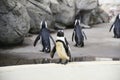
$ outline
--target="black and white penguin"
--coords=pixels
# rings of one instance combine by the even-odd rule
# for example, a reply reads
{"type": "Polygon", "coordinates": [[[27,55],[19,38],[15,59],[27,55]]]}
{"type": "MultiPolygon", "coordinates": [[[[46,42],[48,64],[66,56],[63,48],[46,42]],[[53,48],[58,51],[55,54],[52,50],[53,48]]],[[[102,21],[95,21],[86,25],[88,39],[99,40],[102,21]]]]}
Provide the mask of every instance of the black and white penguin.
{"type": "Polygon", "coordinates": [[[52,59],[53,58],[56,51],[60,59],[59,63],[62,63],[62,60],[67,60],[62,64],[66,64],[71,60],[71,56],[70,49],[67,39],[64,37],[64,33],[63,30],[58,30],[57,35],[56,45],[54,46],[52,50],[50,55],[52,59]]]}
{"type": "Polygon", "coordinates": [[[41,38],[43,49],[40,51],[44,52],[49,53],[51,50],[50,37],[55,45],[55,43],[54,40],[50,34],[50,32],[47,28],[47,22],[46,21],[42,21],[40,25],[41,27],[39,34],[36,38],[34,42],[34,45],[35,47],[38,41],[39,39],[40,41],[40,37],[41,38]]]}
{"type": "Polygon", "coordinates": [[[84,47],[84,36],[87,40],[87,38],[85,34],[82,30],[82,27],[80,25],[80,20],[76,19],[75,21],[73,34],[72,35],[72,42],[74,38],[76,43],[75,46],[80,47],[84,47]]]}
{"type": "Polygon", "coordinates": [[[114,22],[110,28],[109,33],[113,27],[114,38],[120,38],[120,14],[118,14],[114,22]]]}

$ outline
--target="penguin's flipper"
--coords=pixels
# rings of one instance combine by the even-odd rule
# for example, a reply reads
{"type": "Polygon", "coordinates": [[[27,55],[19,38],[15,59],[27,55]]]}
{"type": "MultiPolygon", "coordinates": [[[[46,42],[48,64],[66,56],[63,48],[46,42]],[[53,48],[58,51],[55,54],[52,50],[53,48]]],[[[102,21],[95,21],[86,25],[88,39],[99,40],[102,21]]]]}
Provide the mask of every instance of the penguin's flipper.
{"type": "Polygon", "coordinates": [[[50,37],[52,40],[55,46],[55,42],[52,36],[50,34],[50,37]]]}
{"type": "Polygon", "coordinates": [[[67,47],[65,48],[68,48],[69,51],[71,51],[69,44],[66,38],[65,37],[65,42],[67,47]]]}
{"type": "MultiPolygon", "coordinates": [[[[115,19],[114,23],[111,25],[111,27],[110,27],[109,32],[110,32],[113,27],[114,27],[115,23],[117,21],[117,19],[115,19]]],[[[116,17],[117,18],[117,17],[116,17]]]]}
{"type": "Polygon", "coordinates": [[[72,36],[72,40],[73,42],[74,34],[74,30],[72,36]]]}
{"type": "Polygon", "coordinates": [[[54,46],[50,54],[50,57],[53,58],[56,51],[56,46],[54,46]]]}
{"type": "Polygon", "coordinates": [[[87,41],[87,37],[85,33],[83,32],[85,31],[82,31],[85,38],[87,41]]]}
{"type": "Polygon", "coordinates": [[[68,50],[67,54],[69,57],[69,61],[71,58],[71,54],[70,50],[68,50]]]}
{"type": "Polygon", "coordinates": [[[69,44],[66,38],[65,37],[65,41],[66,45],[70,45],[69,44]]]}
{"type": "Polygon", "coordinates": [[[114,24],[112,24],[111,28],[110,26],[109,33],[113,27],[114,24]]]}
{"type": "Polygon", "coordinates": [[[63,45],[64,45],[67,55],[67,57],[68,55],[71,60],[71,55],[70,50],[71,52],[70,47],[68,42],[65,37],[66,46],[64,42],[63,45]]]}
{"type": "Polygon", "coordinates": [[[35,40],[33,45],[36,46],[37,43],[40,38],[40,35],[38,35],[35,40]]]}

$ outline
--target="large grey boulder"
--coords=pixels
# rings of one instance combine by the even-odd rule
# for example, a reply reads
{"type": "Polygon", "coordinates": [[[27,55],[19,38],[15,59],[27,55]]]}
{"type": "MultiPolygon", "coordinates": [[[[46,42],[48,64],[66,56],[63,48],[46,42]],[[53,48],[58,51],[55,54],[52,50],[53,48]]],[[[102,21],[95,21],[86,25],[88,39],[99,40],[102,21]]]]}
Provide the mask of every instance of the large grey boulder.
{"type": "Polygon", "coordinates": [[[82,23],[84,26],[83,27],[89,28],[91,27],[86,25],[91,25],[101,23],[109,22],[109,17],[107,13],[103,10],[102,11],[101,6],[98,5],[98,0],[88,0],[90,1],[86,0],[76,0],[76,4],[75,2],[76,6],[76,12],[77,18],[80,18],[82,23]]]}
{"type": "Polygon", "coordinates": [[[114,22],[114,18],[120,13],[120,3],[111,3],[111,2],[108,4],[103,4],[101,5],[101,9],[102,9],[109,15],[110,21],[110,22],[114,22]]]}
{"type": "Polygon", "coordinates": [[[26,6],[27,0],[13,0],[20,3],[24,6],[26,6]]]}
{"type": "Polygon", "coordinates": [[[42,20],[46,20],[48,24],[48,28],[53,28],[54,27],[53,24],[54,20],[50,7],[49,9],[50,3],[50,1],[48,0],[27,0],[27,2],[26,6],[27,4],[26,8],[31,19],[30,20],[30,24],[31,30],[30,28],[30,33],[38,33],[40,28],[40,23],[42,20]]]}
{"type": "Polygon", "coordinates": [[[75,19],[79,16],[79,18],[80,18],[83,25],[83,27],[85,27],[89,28],[91,26],[87,26],[90,24],[94,24],[98,23],[107,22],[106,19],[107,21],[106,14],[104,12],[98,11],[100,9],[98,9],[96,12],[96,7],[98,7],[98,0],[26,0],[27,2],[25,6],[26,6],[28,12],[31,19],[30,22],[31,30],[30,28],[30,33],[38,33],[40,28],[40,22],[45,19],[46,21],[47,19],[48,27],[49,28],[61,27],[59,26],[64,27],[68,27],[74,24],[75,19]],[[93,18],[98,17],[96,20],[93,18]],[[99,12],[100,15],[98,15],[98,12],[99,12]]]}
{"type": "Polygon", "coordinates": [[[58,10],[57,14],[54,14],[55,20],[57,23],[60,23],[66,26],[68,26],[72,24],[73,24],[73,23],[75,19],[75,0],[59,0],[58,3],[59,3],[58,6],[57,10],[58,10]]]}
{"type": "Polygon", "coordinates": [[[58,27],[54,24],[61,24],[59,25],[58,26],[64,25],[62,26],[68,26],[72,24],[73,24],[75,17],[75,7],[74,0],[61,0],[63,1],[57,0],[27,0],[27,4],[26,4],[27,6],[26,7],[28,12],[31,19],[30,26],[31,26],[30,33],[38,33],[40,28],[40,22],[45,19],[45,21],[46,19],[48,24],[48,28],[51,28],[49,29],[56,27],[58,27]]]}
{"type": "Polygon", "coordinates": [[[60,12],[59,3],[57,0],[50,0],[50,8],[53,14],[54,15],[60,12]]]}
{"type": "Polygon", "coordinates": [[[48,24],[48,27],[49,29],[54,28],[63,28],[68,27],[74,24],[75,19],[78,17],[80,18],[82,23],[81,25],[88,28],[91,27],[87,25],[91,24],[95,24],[99,23],[108,22],[109,20],[108,15],[102,10],[95,7],[98,7],[98,0],[0,0],[0,44],[5,44],[3,45],[12,44],[17,44],[23,41],[25,36],[28,32],[33,33],[38,33],[40,28],[40,23],[42,20],[46,20],[48,24]]]}
{"type": "Polygon", "coordinates": [[[76,0],[75,5],[76,3],[76,14],[80,12],[82,10],[91,10],[97,7],[98,2],[96,1],[98,0],[76,0]]]}
{"type": "Polygon", "coordinates": [[[109,21],[109,15],[103,10],[99,7],[95,8],[95,9],[91,11],[91,15],[90,22],[87,24],[95,24],[104,23],[108,23],[109,21]]]}
{"type": "Polygon", "coordinates": [[[0,0],[0,45],[9,45],[18,44],[22,42],[23,41],[25,36],[28,32],[30,28],[29,23],[30,20],[26,10],[24,6],[18,2],[16,2],[12,0],[0,0]]]}
{"type": "Polygon", "coordinates": [[[91,21],[90,22],[91,18],[91,11],[95,9],[98,5],[98,4],[97,0],[76,0],[75,4],[76,8],[76,17],[81,19],[82,26],[86,28],[90,28],[90,26],[88,26],[91,21]]]}

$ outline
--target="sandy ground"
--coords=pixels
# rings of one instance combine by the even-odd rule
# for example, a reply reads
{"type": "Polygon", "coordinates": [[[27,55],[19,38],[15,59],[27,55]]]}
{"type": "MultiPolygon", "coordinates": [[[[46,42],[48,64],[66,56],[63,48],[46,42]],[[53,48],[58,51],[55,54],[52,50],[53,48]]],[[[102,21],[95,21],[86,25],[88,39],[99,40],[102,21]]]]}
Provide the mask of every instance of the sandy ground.
{"type": "MultiPolygon", "coordinates": [[[[71,53],[72,57],[90,56],[99,57],[105,58],[103,57],[110,58],[120,58],[120,39],[117,39],[113,38],[113,32],[109,32],[109,29],[111,24],[109,23],[105,23],[103,24],[95,25],[90,29],[84,29],[82,30],[86,33],[87,37],[87,40],[83,41],[85,42],[85,44],[84,48],[82,48],[74,47],[75,42],[72,42],[72,35],[73,29],[68,29],[64,30],[65,34],[66,37],[70,45],[71,49],[71,53]]],[[[3,64],[2,60],[4,60],[6,58],[14,57],[16,59],[31,59],[29,60],[35,59],[46,58],[50,58],[50,55],[45,53],[41,53],[40,51],[42,48],[41,44],[40,43],[39,41],[36,47],[33,47],[33,43],[37,35],[33,35],[32,37],[27,37],[24,42],[23,45],[14,47],[12,47],[5,49],[0,49],[0,56],[4,57],[5,58],[0,61],[0,64],[3,64]]],[[[56,41],[56,33],[51,34],[56,41]]],[[[56,53],[55,58],[59,58],[58,57],[56,53]]],[[[52,46],[53,48],[53,44],[52,42],[52,46]]],[[[16,61],[15,59],[14,61],[16,61]]]]}

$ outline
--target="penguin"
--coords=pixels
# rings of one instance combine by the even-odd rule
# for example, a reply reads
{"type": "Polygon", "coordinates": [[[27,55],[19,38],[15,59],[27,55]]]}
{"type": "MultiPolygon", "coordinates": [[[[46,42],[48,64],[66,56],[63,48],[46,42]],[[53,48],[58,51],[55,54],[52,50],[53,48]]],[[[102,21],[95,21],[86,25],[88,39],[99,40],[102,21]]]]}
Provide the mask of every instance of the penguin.
{"type": "Polygon", "coordinates": [[[76,43],[75,46],[80,47],[84,47],[84,38],[87,39],[86,35],[85,34],[82,30],[82,27],[80,25],[80,20],[78,19],[75,20],[74,28],[72,36],[72,42],[74,38],[76,43]]]}
{"type": "Polygon", "coordinates": [[[111,26],[109,32],[110,32],[113,27],[114,38],[120,38],[120,15],[119,13],[116,17],[116,18],[114,22],[111,26]]]}
{"type": "Polygon", "coordinates": [[[53,58],[56,51],[60,59],[58,63],[59,63],[64,64],[66,64],[71,60],[71,56],[69,44],[67,40],[64,36],[64,34],[63,30],[58,30],[57,34],[57,38],[56,43],[52,50],[50,55],[52,59],[53,58]],[[63,63],[62,62],[62,60],[65,60],[65,62],[63,63]]]}
{"type": "Polygon", "coordinates": [[[47,27],[47,22],[45,21],[41,21],[40,25],[41,27],[41,28],[38,35],[35,40],[33,46],[34,44],[34,48],[35,47],[38,41],[38,39],[39,41],[41,37],[41,40],[43,48],[41,51],[42,52],[50,53],[51,49],[50,41],[50,37],[55,45],[55,42],[51,35],[50,36],[50,32],[47,27]]]}

